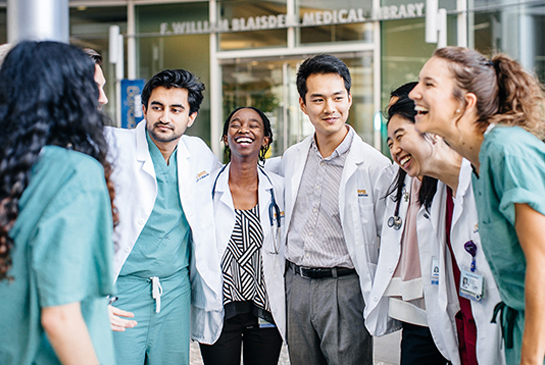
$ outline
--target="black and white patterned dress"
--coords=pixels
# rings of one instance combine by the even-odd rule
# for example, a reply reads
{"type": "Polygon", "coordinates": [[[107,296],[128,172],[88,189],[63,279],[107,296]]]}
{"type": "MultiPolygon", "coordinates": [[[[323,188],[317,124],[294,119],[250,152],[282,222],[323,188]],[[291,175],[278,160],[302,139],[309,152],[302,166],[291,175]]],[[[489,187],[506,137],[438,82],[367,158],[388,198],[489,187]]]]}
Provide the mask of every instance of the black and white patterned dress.
{"type": "Polygon", "coordinates": [[[263,232],[259,217],[259,203],[250,210],[241,210],[235,209],[236,216],[234,229],[229,241],[221,263],[223,274],[223,301],[224,305],[236,302],[252,302],[254,306],[270,313],[270,308],[264,280],[263,267],[262,259],[260,253],[263,243],[263,232]]]}

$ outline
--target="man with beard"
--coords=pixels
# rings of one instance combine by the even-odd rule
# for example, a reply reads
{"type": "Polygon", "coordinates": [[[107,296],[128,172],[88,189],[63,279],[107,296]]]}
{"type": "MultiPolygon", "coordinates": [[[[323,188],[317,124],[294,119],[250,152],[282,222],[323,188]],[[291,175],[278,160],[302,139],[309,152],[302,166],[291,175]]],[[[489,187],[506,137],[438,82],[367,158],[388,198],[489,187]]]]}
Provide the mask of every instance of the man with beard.
{"type": "Polygon", "coordinates": [[[112,177],[116,190],[115,204],[119,213],[119,224],[113,233],[117,248],[114,260],[118,298],[114,306],[110,304],[110,318],[114,334],[117,362],[121,364],[189,364],[189,321],[190,305],[207,310],[221,310],[221,292],[220,273],[214,273],[214,268],[221,266],[210,261],[206,254],[215,248],[210,176],[209,172],[218,165],[218,159],[201,139],[184,135],[185,130],[194,123],[203,97],[204,85],[190,72],[181,69],[161,71],[148,81],[142,93],[144,119],[134,130],[108,129],[114,170],[112,177]]]}

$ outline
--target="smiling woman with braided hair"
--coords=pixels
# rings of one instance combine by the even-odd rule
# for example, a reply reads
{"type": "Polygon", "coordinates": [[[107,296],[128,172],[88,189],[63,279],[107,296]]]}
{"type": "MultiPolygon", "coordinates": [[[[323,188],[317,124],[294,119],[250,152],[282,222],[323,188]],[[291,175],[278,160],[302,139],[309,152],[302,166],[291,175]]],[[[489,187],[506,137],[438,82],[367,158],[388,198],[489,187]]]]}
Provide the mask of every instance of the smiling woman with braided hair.
{"type": "Polygon", "coordinates": [[[106,296],[113,293],[113,268],[112,217],[114,192],[109,177],[112,170],[106,160],[107,147],[103,134],[104,116],[98,109],[98,91],[94,78],[94,65],[90,58],[75,47],[55,42],[22,42],[8,54],[0,72],[0,198],[0,312],[0,364],[48,364],[53,363],[108,364],[113,362],[114,356],[108,317],[106,296]]]}

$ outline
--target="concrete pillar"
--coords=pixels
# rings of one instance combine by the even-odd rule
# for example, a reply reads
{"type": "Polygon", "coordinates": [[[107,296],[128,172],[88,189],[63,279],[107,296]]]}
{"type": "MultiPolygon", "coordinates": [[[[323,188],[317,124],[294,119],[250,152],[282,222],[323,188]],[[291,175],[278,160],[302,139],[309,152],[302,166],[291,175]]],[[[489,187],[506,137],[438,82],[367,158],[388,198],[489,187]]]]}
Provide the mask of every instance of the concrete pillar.
{"type": "Polygon", "coordinates": [[[24,40],[53,40],[68,43],[69,39],[69,11],[68,0],[7,0],[7,34],[9,43],[15,43],[24,40]]]}

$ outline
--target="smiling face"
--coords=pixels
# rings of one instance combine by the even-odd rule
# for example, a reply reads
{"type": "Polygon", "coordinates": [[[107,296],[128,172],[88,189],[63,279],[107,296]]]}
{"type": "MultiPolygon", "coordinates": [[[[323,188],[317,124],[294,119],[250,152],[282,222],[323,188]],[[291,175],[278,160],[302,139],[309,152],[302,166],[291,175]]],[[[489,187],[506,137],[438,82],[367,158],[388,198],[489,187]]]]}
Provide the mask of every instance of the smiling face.
{"type": "Polygon", "coordinates": [[[423,166],[428,158],[433,154],[433,148],[431,142],[425,139],[418,131],[414,123],[398,115],[393,115],[388,124],[388,132],[387,143],[393,160],[412,177],[424,175],[423,166]]]}
{"type": "Polygon", "coordinates": [[[174,146],[185,132],[187,128],[191,126],[195,120],[197,113],[190,114],[190,106],[188,100],[188,93],[187,89],[179,88],[166,88],[161,86],[154,89],[151,93],[148,103],[148,107],[143,106],[144,115],[146,122],[146,128],[151,138],[160,149],[174,146]]]}
{"type": "Polygon", "coordinates": [[[415,118],[417,127],[420,132],[431,133],[444,137],[447,142],[457,134],[456,127],[457,122],[463,112],[463,106],[462,102],[454,97],[453,93],[455,86],[455,80],[448,66],[449,61],[443,59],[438,57],[432,57],[424,66],[420,73],[419,81],[413,90],[409,93],[409,97],[414,100],[416,107],[417,114],[415,118]]]}
{"type": "Polygon", "coordinates": [[[231,159],[240,157],[245,158],[250,157],[258,159],[261,148],[269,145],[270,139],[265,133],[264,123],[260,115],[252,109],[248,108],[242,108],[234,113],[230,118],[227,130],[227,134],[222,137],[225,144],[231,151],[231,159]]]}
{"type": "Polygon", "coordinates": [[[346,132],[345,124],[348,118],[350,108],[352,101],[351,95],[346,89],[344,80],[340,75],[333,73],[325,74],[312,74],[306,79],[307,92],[304,100],[300,97],[300,106],[302,111],[307,114],[316,131],[317,137],[330,138],[338,137],[342,140],[346,132]]]}

